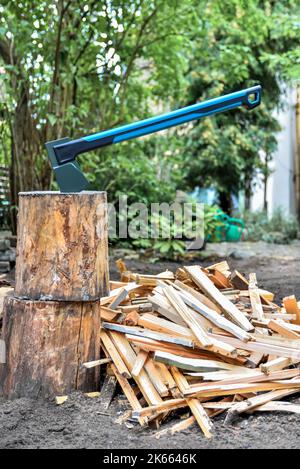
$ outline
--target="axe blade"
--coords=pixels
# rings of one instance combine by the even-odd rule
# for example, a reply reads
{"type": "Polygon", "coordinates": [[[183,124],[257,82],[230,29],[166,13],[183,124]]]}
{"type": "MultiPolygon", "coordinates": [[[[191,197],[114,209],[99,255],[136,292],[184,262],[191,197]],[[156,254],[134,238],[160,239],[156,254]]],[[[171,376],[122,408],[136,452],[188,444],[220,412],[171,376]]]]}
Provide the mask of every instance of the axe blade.
{"type": "Polygon", "coordinates": [[[81,171],[80,167],[76,161],[67,162],[59,165],[55,154],[54,147],[63,143],[65,143],[71,140],[70,138],[66,138],[54,141],[47,142],[45,146],[57,181],[60,191],[64,193],[73,193],[80,192],[84,190],[88,187],[89,183],[81,171]]]}

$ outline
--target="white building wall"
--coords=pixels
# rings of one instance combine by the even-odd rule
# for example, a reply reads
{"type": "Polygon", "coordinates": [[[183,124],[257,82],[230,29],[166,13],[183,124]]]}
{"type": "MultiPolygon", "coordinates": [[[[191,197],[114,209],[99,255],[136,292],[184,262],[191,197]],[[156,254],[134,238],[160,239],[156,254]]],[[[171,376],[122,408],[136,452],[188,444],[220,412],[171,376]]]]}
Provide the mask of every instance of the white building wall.
{"type": "MultiPolygon", "coordinates": [[[[268,209],[270,216],[276,209],[281,208],[287,214],[295,214],[296,210],[295,181],[295,163],[296,141],[296,110],[297,94],[295,88],[288,88],[282,97],[285,104],[284,109],[279,111],[276,116],[282,129],[278,134],[278,149],[274,155],[274,159],[271,165],[273,172],[269,179],[267,191],[268,209]]],[[[258,181],[257,187],[251,203],[251,210],[261,210],[263,207],[264,193],[262,183],[258,181]]]]}

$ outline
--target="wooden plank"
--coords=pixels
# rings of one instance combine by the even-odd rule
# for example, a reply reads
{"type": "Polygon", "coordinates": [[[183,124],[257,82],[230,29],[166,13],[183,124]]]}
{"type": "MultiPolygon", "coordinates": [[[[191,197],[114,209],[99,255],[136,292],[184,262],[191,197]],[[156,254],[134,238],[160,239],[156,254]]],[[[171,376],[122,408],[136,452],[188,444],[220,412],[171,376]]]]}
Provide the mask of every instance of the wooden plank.
{"type": "Polygon", "coordinates": [[[281,357],[277,357],[279,358],[273,359],[261,365],[260,368],[263,373],[268,374],[275,371],[279,371],[292,365],[300,362],[296,361],[295,361],[289,358],[281,357]]]}
{"type": "Polygon", "coordinates": [[[185,392],[186,397],[190,396],[195,397],[207,398],[221,396],[226,396],[251,392],[258,392],[278,390],[284,390],[297,389],[299,393],[300,385],[300,379],[296,380],[290,380],[282,381],[274,382],[276,381],[249,384],[249,383],[229,385],[211,386],[209,389],[207,386],[205,390],[199,390],[195,393],[193,388],[191,388],[185,392]]]}
{"type": "MultiPolygon", "coordinates": [[[[236,384],[242,384],[247,382],[247,384],[273,381],[277,381],[295,378],[300,376],[300,371],[297,369],[291,369],[287,370],[274,372],[268,375],[265,374],[260,371],[258,371],[252,375],[248,374],[241,376],[235,376],[224,379],[218,382],[214,383],[216,387],[220,384],[220,387],[236,384]]],[[[204,390],[210,388],[210,384],[206,383],[202,383],[198,384],[195,383],[190,386],[190,389],[196,391],[204,390]]]]}
{"type": "Polygon", "coordinates": [[[83,363],[82,366],[87,369],[91,369],[96,367],[99,366],[107,364],[112,362],[112,359],[110,358],[104,358],[106,359],[102,359],[94,361],[83,363]]]}
{"type": "Polygon", "coordinates": [[[137,356],[131,374],[134,377],[138,376],[140,373],[145,364],[146,360],[147,360],[149,355],[148,352],[140,351],[137,356]]]}
{"type": "Polygon", "coordinates": [[[134,314],[138,315],[142,313],[151,312],[153,311],[153,307],[151,303],[149,302],[145,302],[147,303],[139,304],[132,304],[124,306],[120,306],[119,308],[121,312],[127,314],[132,313],[136,313],[134,314]]]}
{"type": "Polygon", "coordinates": [[[114,310],[127,298],[128,294],[128,291],[125,286],[120,292],[113,300],[110,304],[110,309],[113,310],[114,310]]]}
{"type": "MultiPolygon", "coordinates": [[[[124,335],[110,330],[109,334],[113,341],[117,349],[129,371],[132,371],[136,360],[136,354],[130,345],[128,341],[124,335]]],[[[142,370],[139,375],[140,376],[134,378],[141,392],[149,405],[153,405],[161,403],[162,400],[156,389],[154,387],[151,381],[146,372],[142,370]]]]}
{"type": "Polygon", "coordinates": [[[165,364],[153,361],[161,376],[163,380],[170,392],[173,397],[176,398],[180,397],[178,389],[176,384],[169,370],[165,364]]]}
{"type": "MultiPolygon", "coordinates": [[[[242,291],[244,290],[248,291],[249,283],[245,277],[239,272],[238,271],[234,271],[231,276],[230,279],[235,288],[236,288],[242,291]]],[[[260,296],[262,301],[264,305],[277,306],[272,304],[269,300],[270,291],[269,293],[268,291],[266,296],[261,292],[260,291],[260,296]]]]}
{"type": "Polygon", "coordinates": [[[130,275],[130,279],[135,281],[137,284],[145,286],[155,287],[159,282],[159,281],[174,280],[174,274],[171,272],[166,272],[156,276],[154,275],[148,275],[132,274],[130,275]]]}
{"type": "Polygon", "coordinates": [[[150,330],[140,328],[132,326],[125,326],[117,324],[103,323],[102,326],[104,329],[117,331],[125,334],[134,335],[138,337],[142,337],[160,341],[172,344],[180,345],[191,348],[194,348],[194,344],[192,340],[185,339],[180,337],[173,337],[170,335],[158,332],[153,332],[150,330]]]}
{"type": "MultiPolygon", "coordinates": [[[[116,377],[124,393],[130,404],[133,411],[139,410],[143,409],[140,403],[130,385],[127,379],[126,379],[120,374],[115,366],[116,365],[111,365],[112,370],[116,377]]],[[[139,419],[139,423],[143,426],[147,424],[147,418],[140,417],[139,419]]]]}
{"type": "Polygon", "coordinates": [[[171,321],[161,318],[149,313],[145,313],[144,315],[139,318],[138,325],[148,329],[166,334],[171,334],[176,336],[185,337],[190,339],[194,337],[189,329],[185,326],[178,325],[171,321]]]}
{"type": "Polygon", "coordinates": [[[114,311],[107,307],[101,306],[100,309],[101,320],[111,322],[116,321],[120,314],[120,311],[114,311]]]}
{"type": "MultiPolygon", "coordinates": [[[[213,325],[210,320],[209,320],[203,315],[201,315],[189,306],[187,305],[190,313],[196,320],[196,321],[200,323],[201,327],[206,331],[210,329],[213,325]]],[[[155,289],[156,294],[161,295],[159,296],[165,300],[163,301],[167,301],[167,304],[170,305],[164,294],[163,289],[165,287],[160,287],[155,289]]],[[[179,284],[181,282],[176,282],[171,286],[173,286],[175,290],[179,292],[180,294],[186,292],[188,295],[188,292],[180,287],[179,284]]],[[[198,299],[198,292],[196,292],[192,289],[190,290],[194,293],[190,293],[190,297],[198,299]]],[[[178,318],[180,318],[181,322],[180,324],[178,321],[175,323],[182,325],[186,328],[186,323],[182,320],[180,316],[176,313],[178,318]]],[[[172,309],[176,312],[174,308],[172,309]]]]}
{"type": "Polygon", "coordinates": [[[225,289],[230,288],[231,285],[228,279],[220,272],[216,270],[213,271],[212,270],[208,276],[208,277],[218,289],[225,289]]]}
{"type": "Polygon", "coordinates": [[[183,408],[188,406],[187,402],[185,398],[180,398],[176,399],[172,399],[161,402],[160,404],[154,405],[138,410],[132,412],[132,417],[133,419],[137,419],[141,417],[151,417],[167,412],[177,409],[183,408]]]}
{"type": "Polygon", "coordinates": [[[129,293],[137,290],[141,288],[141,286],[136,284],[137,283],[132,282],[127,284],[126,287],[122,287],[115,289],[112,290],[108,296],[104,297],[101,298],[100,303],[101,306],[105,306],[109,304],[111,309],[115,309],[111,307],[112,305],[116,308],[127,296],[129,293]],[[126,291],[128,293],[125,295],[126,291]]]}
{"type": "Polygon", "coordinates": [[[123,324],[129,326],[137,326],[138,324],[139,318],[140,320],[140,315],[135,311],[131,311],[131,312],[127,314],[123,321],[123,324]]]}
{"type": "Polygon", "coordinates": [[[257,368],[262,361],[264,357],[264,354],[260,352],[252,352],[250,356],[247,359],[247,364],[252,368],[257,368]]]}
{"type": "Polygon", "coordinates": [[[300,414],[300,405],[289,403],[291,402],[272,401],[255,408],[249,411],[247,411],[247,413],[251,413],[259,411],[260,412],[284,412],[291,413],[300,414]]]}
{"type": "MultiPolygon", "coordinates": [[[[171,322],[153,315],[149,314],[144,314],[139,320],[139,325],[152,330],[169,334],[181,336],[187,338],[185,339],[194,340],[195,338],[192,332],[186,327],[180,326],[171,322]]],[[[211,350],[222,355],[229,356],[236,356],[236,350],[235,348],[214,339],[211,339],[213,344],[211,350]]],[[[201,345],[196,341],[197,346],[201,345]]]]}
{"type": "Polygon", "coordinates": [[[227,261],[222,261],[207,267],[207,270],[217,270],[222,273],[226,276],[230,276],[230,267],[227,261]]]}
{"type": "Polygon", "coordinates": [[[201,403],[200,403],[198,399],[187,399],[187,402],[199,426],[203,432],[206,438],[210,439],[211,437],[212,439],[212,433],[213,425],[201,403]]]}
{"type": "Polygon", "coordinates": [[[199,266],[193,266],[189,267],[183,267],[192,279],[205,294],[214,302],[219,306],[224,313],[228,317],[236,324],[247,332],[253,331],[253,327],[244,314],[239,311],[237,307],[226,298],[215,286],[206,275],[202,271],[199,266]]]}
{"type": "Polygon", "coordinates": [[[147,417],[152,418],[163,413],[179,409],[184,408],[188,406],[187,400],[183,398],[177,398],[179,399],[175,399],[167,400],[160,404],[154,406],[150,406],[146,408],[140,409],[142,410],[133,411],[132,416],[133,419],[136,419],[140,417],[147,417]]]}
{"type": "Polygon", "coordinates": [[[161,397],[165,397],[169,396],[169,392],[170,393],[168,388],[164,382],[158,370],[155,366],[154,361],[150,358],[149,357],[145,364],[145,369],[153,385],[161,397]]]}
{"type": "MultiPolygon", "coordinates": [[[[213,427],[213,425],[207,414],[198,399],[187,399],[188,406],[189,406],[197,422],[204,434],[207,438],[211,438],[212,436],[211,432],[213,427]]],[[[172,366],[171,372],[177,385],[179,389],[182,394],[190,387],[187,381],[184,376],[180,373],[178,369],[172,366]]]]}
{"type": "Polygon", "coordinates": [[[251,272],[250,276],[249,289],[250,300],[252,309],[252,314],[253,318],[259,320],[263,320],[264,318],[264,313],[260,298],[259,292],[258,290],[256,274],[251,272]]]}
{"type": "Polygon", "coordinates": [[[225,343],[219,340],[211,338],[213,345],[210,349],[213,352],[219,355],[221,355],[225,357],[237,357],[238,353],[236,349],[228,344],[225,343]]]}
{"type": "Polygon", "coordinates": [[[183,395],[186,390],[190,387],[189,383],[186,378],[177,367],[173,366],[171,366],[170,370],[172,375],[181,394],[183,395]]]}
{"type": "MultiPolygon", "coordinates": [[[[300,414],[300,405],[294,404],[289,403],[291,402],[279,401],[271,401],[249,410],[246,410],[245,413],[249,413],[251,414],[255,412],[284,412],[300,414]]],[[[236,404],[233,402],[207,402],[203,403],[203,407],[208,410],[215,409],[227,410],[233,407],[236,404]]]]}
{"type": "Polygon", "coordinates": [[[238,415],[244,412],[248,412],[254,409],[259,406],[267,403],[271,401],[293,394],[299,391],[299,389],[291,389],[285,390],[273,391],[250,398],[242,402],[236,404],[231,407],[227,415],[225,422],[226,424],[231,423],[234,418],[238,415]]]}
{"type": "Polygon", "coordinates": [[[185,326],[185,324],[181,317],[178,315],[175,309],[171,307],[166,298],[165,298],[157,294],[149,298],[149,300],[153,306],[154,311],[156,311],[169,320],[175,323],[180,325],[185,326]]]}
{"type": "Polygon", "coordinates": [[[279,319],[278,321],[279,323],[284,325],[284,326],[290,330],[299,334],[300,336],[300,325],[292,324],[288,322],[282,321],[279,319]]]}
{"type": "Polygon", "coordinates": [[[119,372],[124,378],[129,379],[131,378],[131,375],[127,367],[123,361],[121,357],[113,343],[106,332],[102,329],[101,332],[100,336],[105,348],[109,355],[109,358],[111,358],[119,372]]]}
{"type": "Polygon", "coordinates": [[[211,352],[203,351],[199,349],[191,349],[183,347],[179,345],[169,344],[165,342],[155,340],[144,337],[134,336],[126,333],[126,338],[129,342],[134,344],[138,347],[145,351],[154,352],[158,350],[172,352],[175,354],[184,356],[188,358],[203,358],[203,357],[207,358],[208,355],[211,356],[211,352]]]}
{"type": "Polygon", "coordinates": [[[278,313],[269,313],[265,312],[264,314],[265,318],[270,320],[273,319],[278,319],[284,321],[295,321],[297,317],[296,314],[278,313]]]}
{"type": "Polygon", "coordinates": [[[126,286],[128,283],[129,282],[115,281],[110,280],[109,282],[110,290],[110,291],[112,290],[126,286]]]}
{"type": "Polygon", "coordinates": [[[235,324],[220,315],[203,304],[189,293],[188,292],[180,291],[180,295],[185,304],[207,319],[214,324],[219,328],[228,332],[241,340],[246,341],[250,340],[250,335],[241,328],[235,324]]]}
{"type": "Polygon", "coordinates": [[[270,320],[268,324],[268,328],[273,331],[287,338],[294,339],[300,339],[300,335],[295,332],[294,332],[285,326],[284,323],[279,322],[274,320],[270,320]]]}
{"type": "Polygon", "coordinates": [[[240,368],[233,365],[217,361],[209,360],[194,359],[181,357],[177,355],[172,354],[161,351],[157,351],[154,356],[154,360],[172,366],[182,369],[197,372],[206,371],[230,370],[240,368]]]}
{"type": "Polygon", "coordinates": [[[178,280],[174,281],[174,286],[176,286],[180,289],[186,292],[191,294],[193,296],[203,304],[209,308],[215,311],[220,314],[222,313],[221,309],[212,301],[203,294],[193,288],[190,287],[182,282],[178,280]]]}
{"type": "MultiPolygon", "coordinates": [[[[256,333],[252,335],[253,340],[254,340],[259,343],[264,344],[268,344],[281,347],[286,347],[290,349],[300,350],[300,343],[299,338],[295,339],[288,338],[278,335],[280,334],[275,334],[271,336],[270,335],[266,335],[262,336],[261,334],[256,333]]],[[[273,355],[277,356],[276,355],[275,352],[273,355]]]]}
{"type": "Polygon", "coordinates": [[[217,355],[211,352],[211,350],[207,351],[203,349],[196,348],[194,349],[190,349],[177,345],[170,345],[166,343],[158,341],[154,341],[153,339],[141,338],[136,336],[126,335],[127,339],[134,344],[139,348],[145,351],[153,352],[160,351],[164,351],[176,355],[187,358],[206,359],[219,359],[224,362],[239,366],[245,365],[246,359],[240,357],[226,356],[222,355],[217,355]]]}
{"type": "Polygon", "coordinates": [[[296,324],[300,325],[300,309],[297,302],[296,298],[293,294],[293,296],[287,297],[283,299],[283,303],[286,311],[288,314],[292,314],[296,315],[296,319],[293,322],[296,324]]]}
{"type": "Polygon", "coordinates": [[[217,269],[211,269],[210,272],[210,276],[212,273],[212,277],[213,275],[215,281],[214,282],[215,284],[219,289],[218,284],[219,284],[222,289],[228,289],[233,287],[231,283],[228,274],[227,276],[222,272],[217,269]]]}
{"type": "Polygon", "coordinates": [[[190,312],[181,298],[174,288],[168,286],[164,288],[164,293],[171,305],[176,311],[182,319],[191,330],[197,340],[204,348],[212,346],[212,343],[205,331],[200,324],[190,312]]]}
{"type": "Polygon", "coordinates": [[[249,283],[245,277],[239,272],[236,269],[231,275],[230,280],[234,287],[239,290],[248,290],[249,284],[249,283]]]}
{"type": "MultiPolygon", "coordinates": [[[[275,295],[272,293],[263,289],[259,288],[258,289],[258,293],[260,297],[261,300],[264,299],[270,302],[272,302],[274,299],[275,295]]],[[[250,297],[249,290],[242,290],[240,291],[239,292],[239,297],[250,297]]],[[[268,308],[268,310],[270,306],[264,305],[262,305],[263,309],[266,308],[268,308]]]]}
{"type": "Polygon", "coordinates": [[[172,436],[177,433],[183,431],[187,430],[190,427],[196,422],[195,416],[191,416],[191,417],[181,420],[177,423],[168,428],[164,429],[159,432],[156,433],[155,436],[156,439],[160,439],[163,436],[165,436],[169,434],[172,436]]]}
{"type": "Polygon", "coordinates": [[[230,370],[224,370],[212,372],[211,371],[199,372],[193,372],[185,373],[187,376],[195,379],[200,377],[204,381],[221,381],[231,379],[244,377],[244,382],[247,381],[248,377],[257,376],[261,375],[260,370],[256,370],[240,367],[236,369],[230,370]]]}
{"type": "Polygon", "coordinates": [[[242,342],[235,338],[226,336],[218,336],[214,334],[210,335],[215,338],[220,337],[222,341],[229,344],[238,349],[242,349],[247,350],[251,352],[260,352],[266,355],[273,355],[279,357],[294,358],[292,359],[300,360],[300,351],[292,348],[275,345],[268,343],[256,340],[256,342],[251,341],[247,342],[242,342]]]}

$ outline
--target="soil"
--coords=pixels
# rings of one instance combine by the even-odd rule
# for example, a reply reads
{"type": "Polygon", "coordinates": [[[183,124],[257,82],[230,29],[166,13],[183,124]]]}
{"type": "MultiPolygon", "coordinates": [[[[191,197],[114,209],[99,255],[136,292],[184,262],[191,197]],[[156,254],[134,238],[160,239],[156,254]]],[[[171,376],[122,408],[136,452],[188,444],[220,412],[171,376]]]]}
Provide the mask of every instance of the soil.
{"type": "MultiPolygon", "coordinates": [[[[143,429],[132,423],[120,425],[114,421],[126,410],[126,404],[121,394],[117,395],[106,414],[99,412],[99,398],[89,398],[76,393],[71,395],[65,404],[58,406],[52,401],[38,401],[27,399],[20,399],[13,401],[0,400],[0,449],[49,448],[82,448],[127,449],[131,448],[154,449],[177,449],[240,448],[245,449],[264,448],[300,448],[300,415],[277,413],[259,413],[238,418],[233,426],[224,426],[224,415],[215,419],[215,437],[210,440],[205,439],[196,425],[185,431],[171,437],[167,436],[155,439],[156,429],[143,429]]],[[[281,301],[284,296],[295,294],[300,298],[300,257],[278,259],[255,257],[238,260],[230,259],[231,269],[237,269],[244,273],[256,272],[261,286],[276,293],[276,300],[281,301]]],[[[175,263],[150,264],[135,260],[129,260],[125,262],[131,271],[147,273],[158,273],[167,268],[174,271],[179,265],[175,263]]],[[[118,274],[112,260],[111,267],[111,277],[118,280],[118,274]]],[[[176,422],[174,418],[164,424],[163,428],[176,422]]],[[[300,398],[294,396],[293,401],[300,404],[300,398]]],[[[204,265],[213,263],[206,261],[204,265]]]]}

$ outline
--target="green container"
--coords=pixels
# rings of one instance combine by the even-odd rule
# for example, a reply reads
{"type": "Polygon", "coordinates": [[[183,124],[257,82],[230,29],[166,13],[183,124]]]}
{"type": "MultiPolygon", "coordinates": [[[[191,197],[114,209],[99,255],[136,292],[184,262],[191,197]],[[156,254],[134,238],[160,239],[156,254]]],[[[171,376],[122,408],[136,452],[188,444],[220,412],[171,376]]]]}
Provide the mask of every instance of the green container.
{"type": "Polygon", "coordinates": [[[238,242],[241,240],[245,226],[244,222],[240,219],[232,218],[222,212],[215,218],[223,223],[223,226],[216,229],[215,238],[216,242],[220,242],[224,241],[231,242],[238,242]]]}

